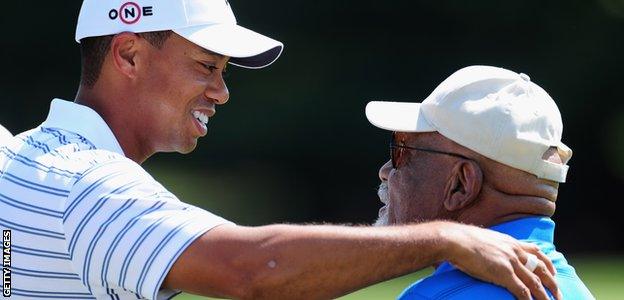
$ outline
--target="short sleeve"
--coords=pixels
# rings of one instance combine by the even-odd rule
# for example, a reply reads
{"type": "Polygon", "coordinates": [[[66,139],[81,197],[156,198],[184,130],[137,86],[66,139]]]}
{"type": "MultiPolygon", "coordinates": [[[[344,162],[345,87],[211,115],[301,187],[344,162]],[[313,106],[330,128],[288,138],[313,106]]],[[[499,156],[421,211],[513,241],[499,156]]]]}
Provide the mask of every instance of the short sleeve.
{"type": "Polygon", "coordinates": [[[63,220],[67,249],[76,272],[92,294],[99,298],[116,290],[123,290],[133,293],[138,297],[152,299],[166,298],[174,295],[175,291],[159,290],[164,278],[179,255],[199,236],[217,226],[230,223],[226,220],[211,213],[180,201],[157,182],[138,165],[128,159],[120,159],[100,164],[90,169],[74,184],[66,203],[63,220]]]}

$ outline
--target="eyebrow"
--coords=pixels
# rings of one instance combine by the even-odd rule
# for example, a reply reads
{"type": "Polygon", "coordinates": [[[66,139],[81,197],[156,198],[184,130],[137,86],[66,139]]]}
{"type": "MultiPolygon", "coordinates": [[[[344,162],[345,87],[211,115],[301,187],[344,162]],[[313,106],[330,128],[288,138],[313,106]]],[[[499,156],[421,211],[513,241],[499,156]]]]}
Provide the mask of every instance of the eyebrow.
{"type": "MultiPolygon", "coordinates": [[[[199,47],[200,49],[203,54],[211,56],[215,56],[220,59],[227,57],[225,56],[209,50],[202,47],[199,47]]],[[[227,69],[228,64],[226,63],[223,69],[224,73],[227,69]]]]}
{"type": "Polygon", "coordinates": [[[212,56],[216,56],[220,58],[224,58],[225,56],[209,50],[202,47],[200,47],[201,51],[205,54],[212,56]]]}

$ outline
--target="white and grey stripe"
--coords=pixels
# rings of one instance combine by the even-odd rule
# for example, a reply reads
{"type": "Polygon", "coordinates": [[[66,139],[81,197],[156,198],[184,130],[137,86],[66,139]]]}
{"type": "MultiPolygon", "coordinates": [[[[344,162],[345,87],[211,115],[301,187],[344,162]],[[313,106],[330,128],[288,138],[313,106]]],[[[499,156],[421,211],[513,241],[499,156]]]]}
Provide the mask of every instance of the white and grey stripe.
{"type": "Polygon", "coordinates": [[[98,130],[110,131],[98,115],[76,104],[55,100],[48,120],[38,128],[19,135],[0,146],[0,228],[13,230],[13,297],[20,299],[165,299],[175,295],[176,291],[160,290],[160,286],[171,266],[188,245],[200,235],[214,227],[229,222],[210,213],[181,202],[135,163],[123,156],[115,141],[104,141],[101,137],[91,138],[98,130]],[[90,114],[88,128],[76,128],[59,118],[67,119],[80,112],[81,119],[90,114]]]}

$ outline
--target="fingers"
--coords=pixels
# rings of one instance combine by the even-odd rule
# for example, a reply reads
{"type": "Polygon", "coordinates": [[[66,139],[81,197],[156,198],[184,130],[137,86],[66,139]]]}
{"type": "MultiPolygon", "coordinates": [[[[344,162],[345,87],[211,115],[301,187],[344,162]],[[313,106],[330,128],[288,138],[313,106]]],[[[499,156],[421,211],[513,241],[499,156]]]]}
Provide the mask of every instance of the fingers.
{"type": "MultiPolygon", "coordinates": [[[[528,269],[518,261],[514,265],[514,269],[515,273],[522,282],[530,291],[530,292],[536,300],[546,300],[550,299],[544,287],[540,278],[528,269]]],[[[538,264],[538,269],[541,264],[545,272],[546,268],[541,260],[538,264]]],[[[552,280],[554,281],[554,277],[552,280]]]]}
{"type": "Polygon", "coordinates": [[[522,243],[521,242],[521,247],[526,251],[537,256],[537,258],[541,260],[544,263],[548,270],[553,276],[556,275],[556,270],[553,263],[551,261],[539,248],[538,246],[532,244],[522,243]]]}
{"type": "MultiPolygon", "coordinates": [[[[534,274],[539,277],[543,284],[551,293],[557,300],[561,300],[563,297],[561,292],[558,288],[558,286],[554,276],[557,274],[556,270],[553,263],[551,261],[536,245],[522,243],[521,246],[524,250],[535,255],[540,261],[537,266],[533,271],[534,274]]],[[[529,257],[522,255],[523,259],[522,260],[526,262],[529,257]]]]}
{"type": "Polygon", "coordinates": [[[518,278],[515,274],[511,274],[510,278],[511,282],[507,285],[504,286],[507,290],[511,292],[517,299],[522,300],[531,300],[531,293],[530,291],[520,278],[518,278]]]}
{"type": "Polygon", "coordinates": [[[456,244],[459,250],[469,250],[459,252],[448,259],[461,270],[477,278],[503,286],[519,299],[531,299],[531,295],[537,300],[546,300],[550,298],[546,290],[547,287],[556,299],[561,299],[561,295],[554,277],[555,269],[551,261],[540,250],[536,245],[520,242],[500,233],[488,232],[479,232],[475,235],[473,227],[468,229],[462,237],[467,238],[456,244]]]}
{"type": "Polygon", "coordinates": [[[540,261],[535,269],[533,273],[540,278],[543,284],[551,293],[557,300],[561,300],[563,298],[561,292],[558,288],[555,278],[547,268],[547,267],[544,263],[540,261]]]}
{"type": "Polygon", "coordinates": [[[557,274],[554,264],[551,261],[543,252],[539,251],[536,253],[534,253],[545,265],[550,273],[551,274],[554,276],[557,274]]]}

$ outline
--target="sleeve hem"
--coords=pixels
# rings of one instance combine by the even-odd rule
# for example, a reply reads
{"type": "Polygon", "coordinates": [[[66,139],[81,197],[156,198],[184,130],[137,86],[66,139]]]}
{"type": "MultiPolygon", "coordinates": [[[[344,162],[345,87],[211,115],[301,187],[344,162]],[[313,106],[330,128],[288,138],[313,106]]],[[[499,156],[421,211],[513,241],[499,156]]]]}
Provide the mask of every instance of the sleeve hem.
{"type": "Polygon", "coordinates": [[[225,225],[235,225],[231,222],[223,219],[223,222],[207,226],[200,230],[195,234],[188,239],[176,252],[169,261],[168,265],[164,268],[162,273],[157,283],[152,299],[170,299],[182,292],[176,290],[160,289],[163,283],[166,276],[169,272],[174,263],[176,262],[179,257],[188,247],[192,243],[199,238],[199,237],[215,228],[225,225]],[[160,297],[157,297],[161,294],[164,294],[160,297]],[[171,296],[171,292],[175,293],[171,296]]]}

